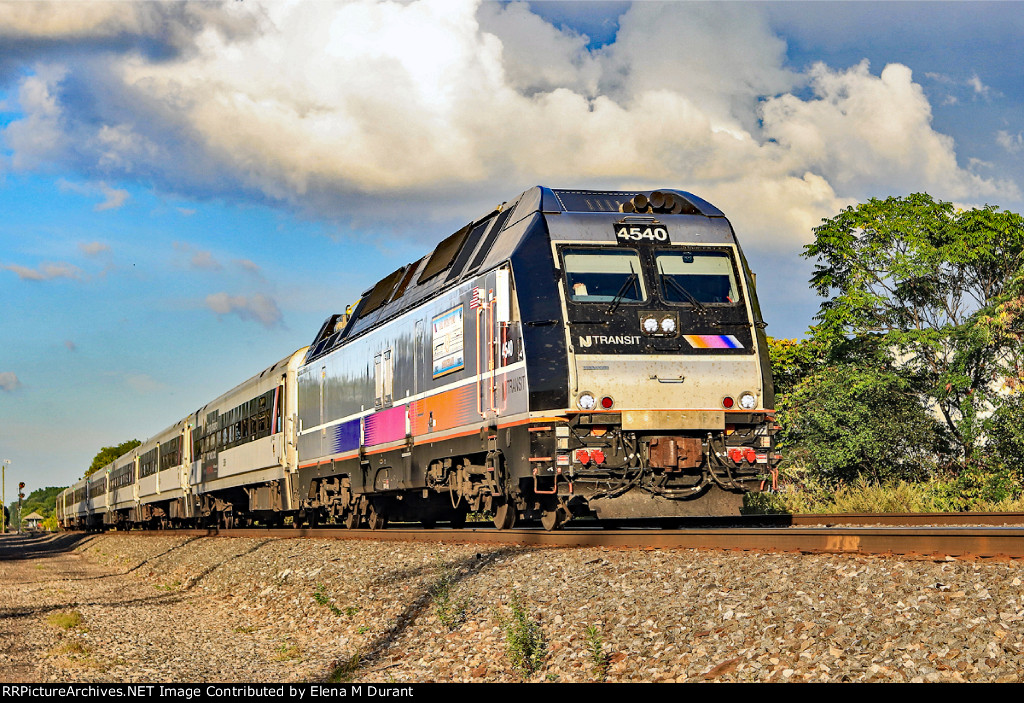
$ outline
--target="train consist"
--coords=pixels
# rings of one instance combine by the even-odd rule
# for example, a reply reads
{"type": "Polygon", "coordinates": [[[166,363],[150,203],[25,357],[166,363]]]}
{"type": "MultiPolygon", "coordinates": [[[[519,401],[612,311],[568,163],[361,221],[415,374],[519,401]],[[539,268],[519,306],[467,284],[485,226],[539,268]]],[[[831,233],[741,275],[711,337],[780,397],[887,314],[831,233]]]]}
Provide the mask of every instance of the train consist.
{"type": "Polygon", "coordinates": [[[489,514],[501,530],[527,518],[554,530],[575,516],[606,518],[736,514],[745,490],[754,490],[777,465],[772,383],[762,320],[751,273],[728,219],[716,207],[685,191],[599,192],[534,187],[442,240],[430,254],[380,280],[344,313],[330,316],[310,344],[211,402],[61,494],[57,506],[61,526],[82,529],[193,525],[309,524],[332,522],[379,529],[391,521],[462,524],[470,512],[489,514]]]}

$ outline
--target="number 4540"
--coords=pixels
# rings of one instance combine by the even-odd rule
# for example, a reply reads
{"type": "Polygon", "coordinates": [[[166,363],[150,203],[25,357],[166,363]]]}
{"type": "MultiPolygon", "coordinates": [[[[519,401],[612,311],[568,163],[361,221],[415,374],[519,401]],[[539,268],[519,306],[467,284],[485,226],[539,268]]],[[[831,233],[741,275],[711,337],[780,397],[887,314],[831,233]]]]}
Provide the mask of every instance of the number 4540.
{"type": "Polygon", "coordinates": [[[616,228],[616,237],[619,239],[634,242],[646,241],[663,243],[669,241],[669,236],[666,228],[662,226],[620,226],[616,228]]]}

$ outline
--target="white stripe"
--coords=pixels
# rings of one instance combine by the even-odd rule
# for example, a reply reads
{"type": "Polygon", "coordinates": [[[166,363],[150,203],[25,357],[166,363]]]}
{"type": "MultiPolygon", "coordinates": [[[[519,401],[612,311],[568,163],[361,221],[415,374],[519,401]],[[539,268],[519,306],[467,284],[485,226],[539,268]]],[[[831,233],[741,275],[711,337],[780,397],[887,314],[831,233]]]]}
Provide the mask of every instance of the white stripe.
{"type": "MultiPolygon", "coordinates": [[[[448,384],[437,388],[404,398],[393,403],[393,407],[443,393],[453,389],[472,384],[491,376],[492,372],[487,372],[459,381],[448,384]]],[[[354,419],[371,415],[379,411],[374,409],[372,410],[364,411],[319,425],[311,428],[305,428],[298,434],[301,436],[328,428],[354,419]]],[[[525,360],[497,369],[493,372],[495,376],[525,368],[525,360]]]]}

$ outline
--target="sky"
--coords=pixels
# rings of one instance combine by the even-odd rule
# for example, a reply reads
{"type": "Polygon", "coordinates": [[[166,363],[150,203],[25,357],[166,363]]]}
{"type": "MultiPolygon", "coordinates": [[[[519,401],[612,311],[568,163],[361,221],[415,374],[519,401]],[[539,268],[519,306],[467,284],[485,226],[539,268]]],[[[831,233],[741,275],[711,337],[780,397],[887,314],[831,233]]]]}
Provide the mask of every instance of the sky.
{"type": "Polygon", "coordinates": [[[424,255],[443,237],[533,185],[599,189],[679,188],[712,202],[730,217],[758,279],[758,291],[770,336],[803,336],[821,303],[807,285],[814,263],[800,256],[816,225],[858,201],[924,191],[962,207],[995,206],[1024,212],[1024,3],[1016,2],[481,2],[477,0],[122,2],[0,2],[0,463],[7,458],[7,502],[23,479],[28,489],[74,483],[101,447],[152,435],[309,342],[324,321],[389,272],[424,255]]]}

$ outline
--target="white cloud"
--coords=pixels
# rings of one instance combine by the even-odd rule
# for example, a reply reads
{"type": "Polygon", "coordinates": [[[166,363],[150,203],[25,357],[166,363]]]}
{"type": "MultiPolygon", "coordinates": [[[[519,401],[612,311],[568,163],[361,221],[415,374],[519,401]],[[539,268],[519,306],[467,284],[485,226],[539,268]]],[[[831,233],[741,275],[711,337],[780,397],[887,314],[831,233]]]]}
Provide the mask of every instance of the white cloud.
{"type": "Polygon", "coordinates": [[[219,271],[223,269],[222,265],[217,261],[209,251],[196,249],[187,243],[181,242],[173,242],[173,248],[189,256],[189,266],[194,269],[212,271],[219,271]]]}
{"type": "Polygon", "coordinates": [[[110,246],[102,242],[94,241],[95,242],[79,243],[79,249],[85,254],[89,256],[96,256],[102,253],[109,252],[110,250],[110,246]]]}
{"type": "Polygon", "coordinates": [[[958,166],[953,139],[933,130],[931,108],[920,86],[913,82],[910,69],[900,64],[887,65],[878,77],[870,73],[867,60],[846,71],[835,71],[820,63],[810,70],[813,99],[803,100],[791,94],[768,99],[762,107],[765,134],[776,140],[782,148],[779,157],[786,163],[814,170],[836,187],[853,194],[876,192],[904,193],[918,189],[933,191],[940,197],[964,199],[992,197],[1017,198],[1021,194],[1014,183],[983,178],[958,166]]]}
{"type": "Polygon", "coordinates": [[[254,262],[248,259],[236,259],[235,262],[238,266],[244,270],[257,276],[261,276],[262,272],[261,267],[254,262]]]}
{"type": "Polygon", "coordinates": [[[1001,130],[997,132],[996,140],[998,144],[1012,154],[1016,154],[1024,151],[1024,133],[1018,132],[1015,136],[1006,131],[1001,130]]]}
{"type": "Polygon", "coordinates": [[[261,294],[255,294],[249,297],[243,296],[230,296],[225,291],[207,296],[206,301],[207,307],[220,316],[231,314],[237,315],[242,320],[258,322],[266,328],[272,328],[281,324],[282,320],[282,314],[275,301],[261,294]]]}
{"type": "Polygon", "coordinates": [[[64,179],[58,179],[58,186],[62,192],[72,192],[88,196],[102,195],[105,199],[93,207],[94,211],[115,210],[120,208],[131,197],[127,190],[113,188],[103,182],[83,184],[71,182],[64,179]]]}
{"type": "Polygon", "coordinates": [[[23,386],[14,372],[0,372],[0,390],[7,392],[13,392],[23,386]]]}
{"type": "Polygon", "coordinates": [[[4,265],[0,267],[16,273],[21,280],[28,280],[41,281],[61,278],[80,279],[81,271],[73,265],[62,262],[42,263],[37,270],[14,264],[4,265]]]}
{"type": "MultiPolygon", "coordinates": [[[[973,201],[1020,197],[1015,183],[982,177],[959,164],[953,139],[933,129],[930,103],[908,68],[892,63],[875,76],[866,62],[842,71],[819,64],[803,72],[786,68],[786,43],[772,32],[758,6],[735,3],[636,3],[621,17],[615,42],[591,52],[583,36],[549,25],[522,3],[428,0],[404,3],[360,0],[344,3],[232,3],[205,6],[176,41],[180,53],[154,61],[138,51],[91,56],[75,66],[39,66],[19,87],[19,106],[25,115],[3,130],[17,167],[28,168],[56,160],[113,178],[143,175],[172,192],[267,199],[325,216],[370,220],[461,215],[541,181],[554,186],[681,187],[707,197],[740,222],[777,240],[805,241],[822,216],[869,195],[929,190],[939,198],[973,201]],[[95,100],[75,102],[70,85],[95,93],[95,100]],[[366,206],[387,196],[389,208],[366,206]]],[[[106,33],[104,22],[82,19],[76,32],[106,33]]],[[[975,75],[964,87],[986,97],[990,90],[975,75]]],[[[135,17],[132,32],[150,32],[146,17],[135,17]]],[[[23,32],[31,33],[28,20],[18,20],[23,32]]]]}

